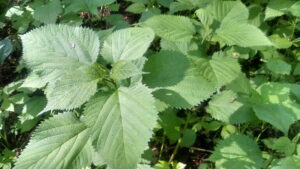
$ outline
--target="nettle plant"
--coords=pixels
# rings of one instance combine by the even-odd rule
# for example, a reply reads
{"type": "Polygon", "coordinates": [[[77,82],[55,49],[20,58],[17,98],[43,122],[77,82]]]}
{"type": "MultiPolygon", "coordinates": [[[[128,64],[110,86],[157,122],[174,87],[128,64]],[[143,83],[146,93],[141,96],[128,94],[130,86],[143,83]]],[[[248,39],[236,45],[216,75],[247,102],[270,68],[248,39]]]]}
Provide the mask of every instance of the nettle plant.
{"type": "MultiPolygon", "coordinates": [[[[46,168],[65,168],[80,169],[95,164],[105,164],[112,169],[132,169],[146,167],[141,164],[141,154],[148,148],[147,144],[158,119],[158,113],[168,108],[189,109],[212,97],[208,104],[207,111],[214,118],[228,124],[240,124],[259,120],[269,123],[287,135],[290,125],[300,119],[299,110],[299,85],[293,84],[269,82],[252,85],[242,72],[237,57],[231,51],[237,49],[252,50],[256,51],[262,48],[269,48],[276,49],[277,45],[271,42],[260,29],[248,21],[249,15],[248,7],[237,1],[215,1],[196,11],[197,20],[182,16],[166,15],[157,15],[152,17],[132,28],[117,30],[100,42],[96,33],[86,28],[63,25],[49,25],[41,27],[21,36],[23,47],[23,58],[26,65],[31,71],[24,83],[29,87],[43,89],[47,99],[47,104],[41,114],[51,111],[59,113],[41,123],[33,135],[29,143],[16,162],[15,169],[46,168]],[[148,50],[156,35],[161,38],[159,50],[155,51],[148,50]],[[206,55],[211,48],[219,49],[209,56],[206,55]]],[[[225,168],[234,163],[234,168],[263,168],[262,154],[256,142],[247,136],[239,134],[229,136],[216,147],[209,160],[215,162],[217,168],[225,168]]],[[[291,161],[295,156],[291,152],[286,160],[291,161]]],[[[270,66],[280,72],[277,68],[275,63],[270,66]]]]}

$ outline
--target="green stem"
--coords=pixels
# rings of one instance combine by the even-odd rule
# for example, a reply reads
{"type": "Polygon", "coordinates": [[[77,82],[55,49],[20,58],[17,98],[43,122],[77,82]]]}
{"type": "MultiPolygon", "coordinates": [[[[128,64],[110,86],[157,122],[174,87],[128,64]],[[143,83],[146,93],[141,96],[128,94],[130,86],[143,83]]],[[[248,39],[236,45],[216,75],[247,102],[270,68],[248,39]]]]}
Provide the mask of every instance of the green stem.
{"type": "Polygon", "coordinates": [[[261,132],[259,134],[256,139],[256,142],[258,142],[262,134],[266,129],[265,128],[265,123],[263,123],[261,128],[261,132]]]}
{"type": "Polygon", "coordinates": [[[162,139],[162,144],[160,148],[160,151],[158,159],[160,160],[162,156],[163,150],[164,150],[165,142],[166,139],[165,134],[162,139]]]}
{"type": "MultiPolygon", "coordinates": [[[[180,145],[182,141],[182,135],[178,140],[175,148],[168,162],[170,165],[171,163],[174,159],[179,149],[180,145]]],[[[187,127],[191,116],[189,111],[188,113],[187,115],[187,119],[183,128],[184,131],[187,127]]]]}
{"type": "Polygon", "coordinates": [[[182,141],[182,140],[181,136],[178,140],[178,141],[174,150],[168,162],[170,165],[171,163],[174,159],[178,151],[180,145],[182,141]]]}

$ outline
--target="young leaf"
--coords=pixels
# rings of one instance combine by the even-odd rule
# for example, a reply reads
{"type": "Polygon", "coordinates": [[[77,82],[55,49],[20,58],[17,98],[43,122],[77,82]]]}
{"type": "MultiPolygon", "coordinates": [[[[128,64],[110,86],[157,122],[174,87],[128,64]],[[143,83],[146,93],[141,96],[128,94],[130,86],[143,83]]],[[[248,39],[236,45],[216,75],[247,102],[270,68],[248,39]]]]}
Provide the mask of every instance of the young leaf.
{"type": "Polygon", "coordinates": [[[220,168],[241,169],[251,168],[254,169],[258,169],[262,167],[263,161],[261,152],[257,144],[250,138],[244,135],[232,135],[227,138],[221,141],[216,147],[213,153],[209,158],[209,160],[214,161],[216,164],[216,168],[220,168]]]}
{"type": "Polygon", "coordinates": [[[164,134],[167,136],[171,143],[175,143],[180,137],[180,126],[184,124],[184,119],[181,118],[176,115],[176,112],[168,110],[165,111],[159,114],[160,120],[159,118],[159,122],[162,127],[164,131],[164,134]]]}
{"type": "Polygon", "coordinates": [[[148,88],[140,84],[129,88],[121,87],[113,93],[101,93],[93,98],[87,105],[85,110],[86,116],[84,120],[92,129],[93,133],[92,134],[93,145],[101,154],[108,166],[114,169],[131,169],[136,168],[142,153],[146,148],[152,133],[152,130],[156,123],[157,117],[157,113],[154,106],[154,100],[148,88]]]}
{"type": "Polygon", "coordinates": [[[100,80],[101,74],[96,70],[95,66],[91,67],[82,67],[82,68],[66,74],[59,80],[55,83],[49,85],[45,92],[48,102],[44,112],[50,110],[64,110],[64,109],[68,110],[73,109],[79,107],[88,100],[96,93],[97,89],[97,84],[100,80]]]}
{"type": "Polygon", "coordinates": [[[119,80],[123,80],[132,77],[137,76],[142,74],[142,72],[135,64],[130,61],[120,60],[122,61],[119,61],[114,64],[113,64],[111,72],[111,78],[112,78],[119,81],[119,80]]]}
{"type": "Polygon", "coordinates": [[[193,36],[196,32],[195,28],[193,24],[189,18],[182,16],[162,15],[157,15],[150,18],[141,24],[144,26],[152,28],[156,34],[164,39],[171,41],[178,42],[186,42],[191,40],[193,36]]]}
{"type": "Polygon", "coordinates": [[[65,112],[65,113],[56,115],[48,120],[44,121],[38,128],[25,149],[21,154],[16,163],[15,169],[24,169],[47,168],[66,168],[79,169],[87,167],[91,164],[91,153],[92,149],[89,143],[89,131],[85,125],[81,122],[70,112],[65,112]]]}
{"type": "Polygon", "coordinates": [[[101,54],[105,60],[109,63],[116,63],[117,61],[124,60],[135,60],[143,56],[143,55],[146,51],[150,45],[154,38],[154,34],[152,30],[148,28],[126,28],[128,29],[123,29],[115,32],[110,35],[104,42],[103,46],[102,47],[101,54]]]}
{"type": "Polygon", "coordinates": [[[77,69],[82,66],[92,65],[97,59],[99,52],[100,43],[97,37],[96,33],[89,29],[79,27],[75,27],[64,25],[49,25],[36,29],[26,34],[21,36],[22,41],[23,45],[23,58],[25,62],[27,67],[31,69],[35,72],[39,72],[42,77],[48,77],[44,79],[48,82],[53,83],[66,73],[77,69]]]}

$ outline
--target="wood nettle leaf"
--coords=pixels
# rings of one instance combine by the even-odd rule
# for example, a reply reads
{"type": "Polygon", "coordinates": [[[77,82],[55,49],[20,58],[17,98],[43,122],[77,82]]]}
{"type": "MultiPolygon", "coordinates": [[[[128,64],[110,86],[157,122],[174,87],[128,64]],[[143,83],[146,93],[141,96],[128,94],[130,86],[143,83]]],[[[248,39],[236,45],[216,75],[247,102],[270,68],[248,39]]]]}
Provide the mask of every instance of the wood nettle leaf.
{"type": "Polygon", "coordinates": [[[160,52],[150,57],[150,58],[147,62],[147,63],[144,67],[144,71],[145,73],[143,77],[143,82],[152,88],[158,87],[162,87],[173,86],[180,82],[184,77],[186,72],[190,65],[188,58],[184,55],[178,52],[172,51],[160,51],[160,52]]]}
{"type": "Polygon", "coordinates": [[[270,0],[266,8],[265,13],[265,20],[273,19],[273,18],[281,16],[288,12],[288,9],[296,2],[292,0],[270,0]]]}
{"type": "Polygon", "coordinates": [[[65,11],[66,13],[73,12],[75,13],[85,11],[89,11],[94,14],[97,15],[98,13],[98,7],[105,5],[113,4],[112,3],[116,1],[114,0],[100,0],[102,1],[96,0],[72,0],[70,4],[66,7],[65,11]]]}
{"type": "MultiPolygon", "coordinates": [[[[214,19],[216,21],[213,25],[210,21],[211,26],[215,29],[216,34],[214,38],[222,43],[230,45],[237,45],[243,47],[267,46],[271,46],[273,45],[270,41],[261,30],[253,25],[248,24],[249,11],[246,6],[242,3],[238,1],[215,1],[209,5],[204,9],[199,9],[196,13],[201,21],[202,18],[214,19]]],[[[205,26],[210,26],[209,24],[205,26]]]]}
{"type": "Polygon", "coordinates": [[[80,69],[70,72],[66,74],[59,80],[54,83],[52,83],[47,87],[45,91],[48,102],[46,107],[43,112],[50,110],[64,110],[64,109],[68,110],[73,109],[79,107],[84,103],[90,99],[90,97],[94,95],[97,91],[97,84],[101,79],[101,72],[98,72],[96,66],[90,66],[88,67],[81,67],[80,69]]]}
{"type": "Polygon", "coordinates": [[[263,161],[262,154],[256,142],[247,136],[243,135],[232,135],[227,138],[221,141],[215,148],[212,155],[209,158],[209,160],[214,161],[216,165],[216,168],[220,168],[241,169],[246,169],[250,168],[255,169],[259,169],[263,166],[263,161]]]}
{"type": "Polygon", "coordinates": [[[76,117],[70,112],[65,112],[65,113],[56,115],[53,117],[43,122],[36,130],[34,134],[29,143],[18,159],[14,168],[17,169],[25,169],[48,168],[54,168],[77,169],[81,169],[91,165],[92,155],[93,150],[91,144],[89,140],[89,129],[76,117]]]}
{"type": "Polygon", "coordinates": [[[283,83],[265,83],[257,89],[262,98],[262,101],[256,103],[253,108],[258,118],[271,124],[276,128],[287,134],[289,129],[290,125],[300,119],[300,111],[299,113],[300,105],[297,101],[297,97],[298,93],[299,85],[283,83]]]}
{"type": "Polygon", "coordinates": [[[157,15],[150,18],[141,24],[143,26],[152,28],[156,34],[164,39],[171,41],[178,42],[186,42],[191,40],[193,36],[196,32],[195,28],[193,24],[189,18],[183,16],[163,15],[157,15]]]}
{"type": "Polygon", "coordinates": [[[144,72],[146,72],[143,77],[143,82],[150,87],[156,89],[153,93],[154,96],[161,101],[173,107],[178,108],[190,108],[198,104],[202,101],[210,97],[216,89],[214,84],[205,79],[199,72],[198,67],[194,64],[192,64],[191,60],[186,56],[181,53],[173,51],[161,51],[160,53],[149,58],[150,59],[146,62],[144,72]]]}
{"type": "Polygon", "coordinates": [[[100,43],[96,33],[89,29],[80,27],[75,27],[64,25],[48,25],[34,30],[21,36],[23,47],[23,58],[27,67],[33,71],[38,73],[48,82],[53,83],[66,73],[77,69],[82,66],[88,66],[93,64],[97,59],[99,53],[100,43]]]}
{"type": "Polygon", "coordinates": [[[54,24],[56,22],[58,15],[62,12],[62,8],[61,4],[59,0],[51,0],[53,1],[49,1],[47,4],[40,6],[39,6],[35,9],[33,17],[37,20],[43,23],[50,24],[54,24]]]}
{"type": "Polygon", "coordinates": [[[257,119],[252,109],[249,105],[243,103],[237,100],[238,99],[238,95],[232,91],[228,90],[224,90],[221,94],[215,96],[209,103],[209,105],[207,109],[207,112],[211,114],[213,118],[231,124],[243,123],[257,119]]]}
{"type": "MultiPolygon", "coordinates": [[[[202,58],[197,58],[193,60],[195,65],[202,76],[210,82],[214,84],[216,88],[218,88],[229,83],[238,77],[241,73],[240,66],[237,60],[233,58],[222,56],[213,55],[212,59],[202,58]]],[[[220,54],[223,55],[223,53],[220,54]]]]}
{"type": "Polygon", "coordinates": [[[96,93],[97,87],[97,83],[104,74],[100,70],[94,63],[96,62],[99,52],[100,43],[95,32],[85,28],[74,27],[63,25],[48,25],[32,31],[26,34],[21,37],[24,47],[24,53],[23,57],[27,67],[28,67],[38,74],[39,78],[44,80],[50,83],[46,91],[46,94],[48,101],[45,111],[59,109],[59,110],[66,109],[73,109],[80,106],[96,93]]]}
{"type": "Polygon", "coordinates": [[[249,24],[241,24],[232,20],[228,20],[227,22],[222,22],[220,28],[216,30],[217,38],[218,38],[225,43],[229,45],[237,45],[243,47],[267,46],[272,46],[273,44],[272,43],[261,30],[254,26],[249,24]]]}
{"type": "Polygon", "coordinates": [[[234,19],[235,21],[243,23],[247,23],[246,22],[248,18],[249,14],[247,7],[242,3],[238,1],[219,1],[217,0],[212,2],[203,10],[201,9],[196,11],[197,16],[199,17],[200,12],[203,16],[203,12],[204,12],[206,16],[216,20],[219,24],[224,20],[234,19]]]}
{"type": "Polygon", "coordinates": [[[151,29],[147,28],[139,28],[135,27],[137,28],[130,28],[119,30],[115,32],[114,32],[105,40],[103,45],[102,47],[101,54],[105,60],[109,63],[115,63],[121,60],[135,60],[143,56],[146,51],[150,45],[154,38],[154,33],[151,29]]]}
{"type": "Polygon", "coordinates": [[[137,76],[142,74],[142,72],[138,67],[138,66],[133,63],[134,62],[124,60],[120,60],[112,65],[111,75],[109,76],[115,80],[120,81],[118,80],[123,80],[132,77],[137,76]]]}
{"type": "Polygon", "coordinates": [[[99,151],[105,162],[110,168],[117,169],[131,169],[136,168],[142,153],[147,148],[147,144],[152,134],[152,130],[156,124],[157,117],[157,113],[154,106],[154,98],[152,97],[150,89],[141,84],[127,88],[128,87],[121,87],[114,92],[110,93],[98,93],[86,106],[85,111],[86,117],[83,119],[90,128],[91,126],[93,144],[97,151],[99,151]]]}

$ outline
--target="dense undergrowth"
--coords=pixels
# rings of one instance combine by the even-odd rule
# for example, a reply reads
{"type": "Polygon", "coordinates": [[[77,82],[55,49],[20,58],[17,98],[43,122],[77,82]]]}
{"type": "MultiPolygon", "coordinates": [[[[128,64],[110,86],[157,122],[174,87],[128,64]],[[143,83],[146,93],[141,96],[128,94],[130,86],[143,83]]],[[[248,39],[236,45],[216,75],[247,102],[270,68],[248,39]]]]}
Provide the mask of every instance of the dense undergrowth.
{"type": "Polygon", "coordinates": [[[263,168],[268,169],[300,169],[300,122],[300,38],[300,1],[292,0],[249,0],[237,1],[215,0],[23,0],[0,0],[0,168],[31,169],[82,168],[115,169],[208,169],[214,168],[231,169],[263,168]]]}

